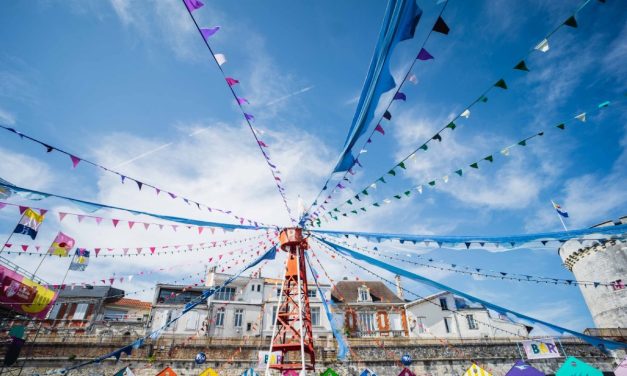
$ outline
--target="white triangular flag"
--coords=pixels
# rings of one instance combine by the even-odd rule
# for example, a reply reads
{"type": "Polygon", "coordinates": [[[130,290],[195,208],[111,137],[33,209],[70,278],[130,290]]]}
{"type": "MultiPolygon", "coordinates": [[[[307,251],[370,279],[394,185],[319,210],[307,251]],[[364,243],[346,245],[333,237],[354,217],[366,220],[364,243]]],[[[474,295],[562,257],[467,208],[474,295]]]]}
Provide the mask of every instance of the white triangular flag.
{"type": "Polygon", "coordinates": [[[390,204],[391,202],[391,200],[387,199],[385,199],[382,201],[386,204],[390,204]]]}
{"type": "Polygon", "coordinates": [[[576,116],[575,118],[581,121],[582,122],[586,122],[586,113],[584,113],[586,112],[582,113],[576,116]]]}
{"type": "Polygon", "coordinates": [[[470,115],[470,111],[471,110],[467,109],[459,116],[467,118],[468,119],[470,115]]]}
{"type": "Polygon", "coordinates": [[[416,187],[417,190],[421,195],[423,190],[422,186],[423,185],[420,185],[416,187]]]}
{"type": "Polygon", "coordinates": [[[361,154],[366,153],[367,153],[367,150],[365,149],[361,149],[359,153],[361,154]]]}
{"type": "Polygon", "coordinates": [[[548,39],[545,38],[545,39],[541,41],[538,45],[536,45],[534,49],[543,52],[547,52],[550,48],[548,39]]]}
{"type": "Polygon", "coordinates": [[[377,187],[376,183],[372,183],[370,186],[371,188],[376,189],[377,187]]]}
{"type": "Polygon", "coordinates": [[[408,80],[410,82],[414,84],[417,84],[418,82],[416,75],[412,73],[409,77],[408,80]]]}
{"type": "Polygon", "coordinates": [[[509,156],[510,150],[509,148],[506,148],[502,150],[501,151],[500,153],[505,156],[509,156]]]}
{"type": "Polygon", "coordinates": [[[414,153],[410,155],[409,158],[410,159],[415,163],[416,161],[416,154],[414,153]]]}
{"type": "Polygon", "coordinates": [[[225,62],[226,64],[227,60],[224,54],[214,54],[215,58],[219,65],[222,66],[225,62]]]}
{"type": "Polygon", "coordinates": [[[448,182],[449,178],[448,174],[447,176],[446,174],[443,178],[443,180],[446,184],[448,182]]]}

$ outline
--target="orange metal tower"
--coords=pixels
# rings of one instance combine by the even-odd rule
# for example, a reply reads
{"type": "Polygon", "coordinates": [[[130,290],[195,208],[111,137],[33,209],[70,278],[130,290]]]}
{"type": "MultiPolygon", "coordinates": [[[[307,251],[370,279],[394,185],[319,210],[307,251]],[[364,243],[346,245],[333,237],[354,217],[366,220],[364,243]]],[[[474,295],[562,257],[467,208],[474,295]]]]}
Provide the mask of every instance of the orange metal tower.
{"type": "Polygon", "coordinates": [[[308,247],[307,241],[303,237],[302,228],[286,228],[281,231],[279,236],[280,248],[288,253],[285,277],[277,311],[277,320],[272,342],[272,351],[282,352],[281,362],[270,365],[270,368],[279,370],[283,372],[289,370],[315,370],[315,352],[312,332],[311,317],[308,294],[308,289],[305,257],[304,253],[308,247]]]}

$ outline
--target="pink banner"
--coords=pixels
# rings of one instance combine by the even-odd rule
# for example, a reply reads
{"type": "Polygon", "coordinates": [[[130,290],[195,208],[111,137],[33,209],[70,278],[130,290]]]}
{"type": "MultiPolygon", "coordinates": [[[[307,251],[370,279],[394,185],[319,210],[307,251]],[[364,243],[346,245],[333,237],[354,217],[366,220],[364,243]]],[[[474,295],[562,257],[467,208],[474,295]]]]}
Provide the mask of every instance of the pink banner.
{"type": "Polygon", "coordinates": [[[40,319],[45,319],[47,314],[57,297],[57,293],[1,265],[0,266],[0,279],[2,286],[0,293],[0,303],[3,303],[16,312],[32,317],[40,319]]]}

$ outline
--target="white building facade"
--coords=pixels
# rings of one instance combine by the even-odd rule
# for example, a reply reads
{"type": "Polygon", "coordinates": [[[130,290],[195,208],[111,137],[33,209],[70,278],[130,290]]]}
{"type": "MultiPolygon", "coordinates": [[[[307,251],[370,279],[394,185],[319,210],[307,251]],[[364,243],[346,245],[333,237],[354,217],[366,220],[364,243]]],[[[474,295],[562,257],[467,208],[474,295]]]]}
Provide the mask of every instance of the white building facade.
{"type": "Polygon", "coordinates": [[[506,318],[495,317],[482,305],[475,304],[447,292],[443,292],[411,302],[405,305],[408,318],[409,336],[419,338],[467,338],[522,337],[527,336],[531,328],[511,321],[506,318]]]}

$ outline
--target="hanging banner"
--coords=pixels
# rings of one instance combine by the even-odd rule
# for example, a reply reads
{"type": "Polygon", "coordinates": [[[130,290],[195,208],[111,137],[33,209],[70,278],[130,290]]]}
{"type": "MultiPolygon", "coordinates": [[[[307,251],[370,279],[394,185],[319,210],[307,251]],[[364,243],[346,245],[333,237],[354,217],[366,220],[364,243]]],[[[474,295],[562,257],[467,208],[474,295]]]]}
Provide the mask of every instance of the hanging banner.
{"type": "Polygon", "coordinates": [[[567,358],[563,364],[556,373],[556,376],[578,376],[582,375],[591,376],[603,376],[603,372],[595,368],[581,360],[575,357],[571,357],[567,358]]]}
{"type": "Polygon", "coordinates": [[[463,376],[491,376],[493,375],[481,367],[474,363],[467,370],[464,374],[463,376]]]}
{"type": "Polygon", "coordinates": [[[550,338],[549,339],[535,340],[529,340],[521,341],[528,359],[538,359],[557,358],[561,357],[561,356],[557,347],[555,344],[554,339],[550,338]]]}
{"type": "Polygon", "coordinates": [[[2,281],[2,287],[0,291],[0,303],[4,303],[14,311],[35,318],[44,319],[51,308],[57,296],[57,292],[53,291],[1,265],[0,266],[0,281],[2,281]]]}
{"type": "Polygon", "coordinates": [[[533,367],[521,360],[518,360],[512,367],[505,376],[545,376],[545,374],[533,367]]]}
{"type": "Polygon", "coordinates": [[[618,366],[614,371],[614,374],[617,376],[627,376],[627,356],[618,366]]]}
{"type": "Polygon", "coordinates": [[[270,365],[278,364],[282,362],[282,352],[276,351],[271,353],[267,351],[258,351],[258,362],[257,369],[265,369],[268,363],[268,361],[270,365]]]}

